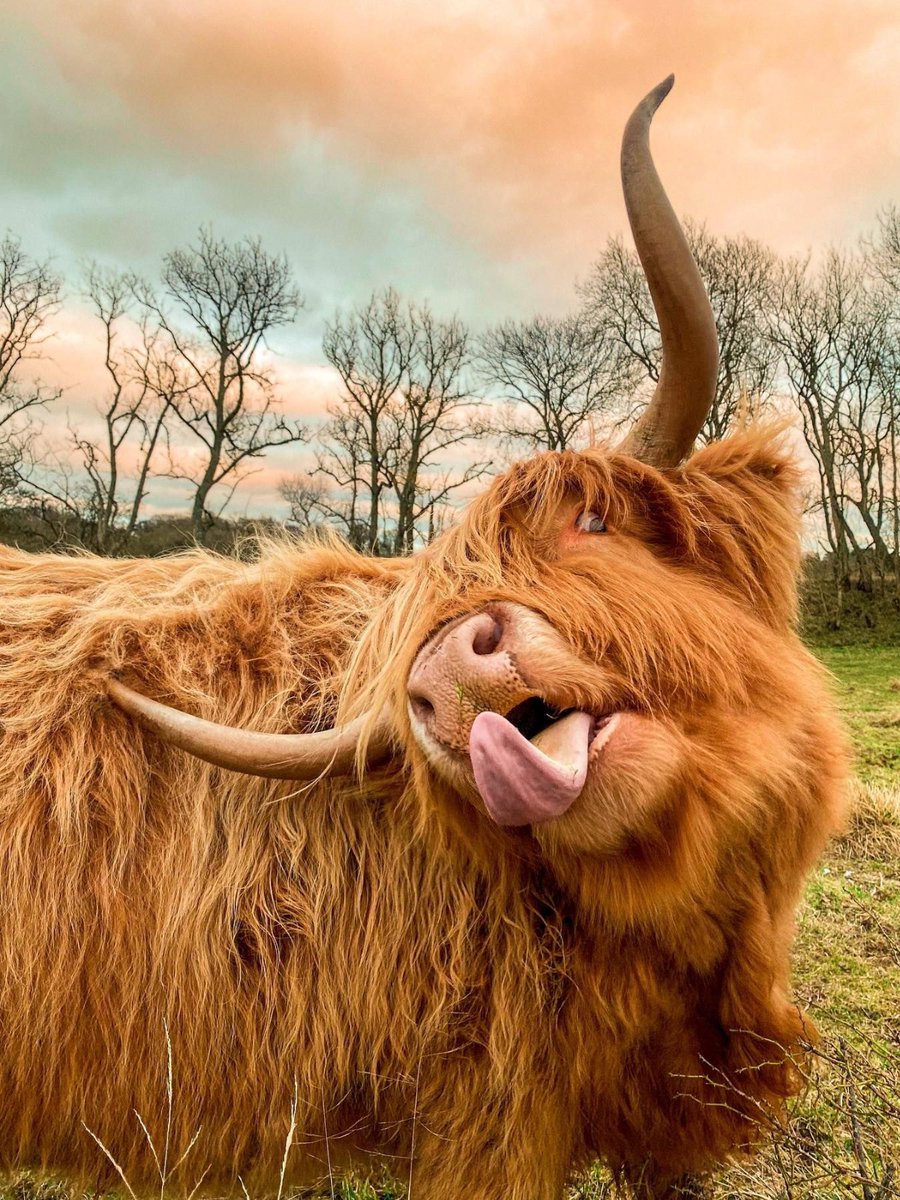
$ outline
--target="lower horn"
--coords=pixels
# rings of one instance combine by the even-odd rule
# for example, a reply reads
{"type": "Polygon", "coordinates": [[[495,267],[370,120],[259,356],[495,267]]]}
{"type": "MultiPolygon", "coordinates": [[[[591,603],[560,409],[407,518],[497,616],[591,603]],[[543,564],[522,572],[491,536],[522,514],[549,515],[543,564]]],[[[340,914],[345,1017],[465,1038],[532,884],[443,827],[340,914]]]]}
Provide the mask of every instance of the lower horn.
{"type": "MultiPolygon", "coordinates": [[[[246,731],[204,720],[150,699],[115,679],[108,681],[108,694],[117,705],[166,742],[214,765],[238,772],[270,778],[310,781],[327,775],[352,773],[356,762],[358,743],[371,718],[366,714],[341,727],[309,734],[274,734],[246,731]]],[[[390,742],[388,722],[382,716],[374,725],[366,745],[366,762],[375,762],[387,757],[390,742]]]]}

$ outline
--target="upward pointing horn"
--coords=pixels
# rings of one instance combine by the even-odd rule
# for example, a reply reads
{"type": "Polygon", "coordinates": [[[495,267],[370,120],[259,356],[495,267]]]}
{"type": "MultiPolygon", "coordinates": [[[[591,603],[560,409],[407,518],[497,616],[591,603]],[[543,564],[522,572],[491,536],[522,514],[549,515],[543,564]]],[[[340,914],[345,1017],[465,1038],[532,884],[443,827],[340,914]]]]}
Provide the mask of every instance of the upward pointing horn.
{"type": "Polygon", "coordinates": [[[631,115],[624,132],[621,153],[621,175],[625,201],[634,241],[648,284],[660,328],[662,347],[662,362],[657,387],[648,406],[626,438],[622,448],[643,461],[659,467],[676,466],[689,453],[714,401],[718,367],[718,347],[715,321],[706,291],[684,234],[655,169],[649,146],[649,131],[654,114],[675,83],[672,74],[645,97],[631,115]]]}

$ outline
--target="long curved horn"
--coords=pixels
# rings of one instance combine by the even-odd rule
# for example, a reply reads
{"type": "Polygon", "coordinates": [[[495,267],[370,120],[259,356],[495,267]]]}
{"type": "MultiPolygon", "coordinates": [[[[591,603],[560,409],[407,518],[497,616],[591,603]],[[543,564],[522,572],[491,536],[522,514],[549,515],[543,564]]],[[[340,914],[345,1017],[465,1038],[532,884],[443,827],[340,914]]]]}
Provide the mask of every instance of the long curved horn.
{"type": "Polygon", "coordinates": [[[667,197],[652,160],[649,145],[649,129],[654,114],[675,83],[672,74],[645,97],[631,115],[624,131],[621,154],[621,175],[626,206],[636,248],[646,277],[659,324],[662,346],[662,362],[656,390],[648,406],[626,438],[623,448],[638,458],[659,467],[675,466],[689,453],[714,401],[718,366],[718,351],[716,326],[709,300],[683,231],[667,197]]]}
{"type": "MultiPolygon", "coordinates": [[[[115,679],[108,680],[108,694],[115,703],[166,742],[210,763],[237,772],[278,779],[311,780],[330,774],[346,774],[353,771],[359,738],[368,717],[362,716],[342,727],[311,734],[271,734],[241,730],[195,717],[148,698],[115,679]]],[[[368,743],[367,761],[376,761],[387,756],[389,741],[387,721],[378,721],[368,743]]]]}

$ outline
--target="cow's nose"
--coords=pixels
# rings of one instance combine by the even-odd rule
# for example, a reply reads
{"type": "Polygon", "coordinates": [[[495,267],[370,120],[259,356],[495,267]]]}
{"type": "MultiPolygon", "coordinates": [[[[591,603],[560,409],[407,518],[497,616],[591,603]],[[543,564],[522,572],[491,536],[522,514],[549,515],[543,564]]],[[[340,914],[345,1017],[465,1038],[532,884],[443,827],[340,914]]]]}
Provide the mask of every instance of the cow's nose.
{"type": "Polygon", "coordinates": [[[452,685],[457,689],[483,673],[480,660],[497,653],[503,634],[503,625],[498,616],[488,612],[482,612],[468,617],[437,634],[420,652],[409,678],[408,687],[409,698],[415,712],[422,717],[430,716],[452,685]]]}
{"type": "Polygon", "coordinates": [[[431,736],[457,750],[467,750],[470,726],[478,713],[487,710],[505,712],[529,694],[520,676],[511,650],[515,641],[514,618],[499,605],[467,617],[439,632],[420,651],[408,679],[408,696],[413,717],[431,736]]]}

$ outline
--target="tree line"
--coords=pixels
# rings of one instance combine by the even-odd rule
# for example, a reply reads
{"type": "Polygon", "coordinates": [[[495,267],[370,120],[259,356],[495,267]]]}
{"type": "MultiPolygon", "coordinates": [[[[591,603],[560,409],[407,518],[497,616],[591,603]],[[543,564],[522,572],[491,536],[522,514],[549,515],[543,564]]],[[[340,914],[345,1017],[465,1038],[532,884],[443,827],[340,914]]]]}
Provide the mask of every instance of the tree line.
{"type": "MultiPolygon", "coordinates": [[[[269,340],[296,321],[305,303],[285,257],[268,252],[256,238],[229,243],[204,228],[192,244],[165,255],[157,280],[90,266],[79,284],[93,317],[106,385],[96,399],[96,435],[70,424],[60,442],[59,421],[65,394],[40,383],[40,363],[63,299],[63,281],[50,262],[31,257],[12,234],[0,241],[0,536],[15,541],[26,528],[32,544],[80,546],[107,554],[135,553],[148,526],[147,497],[158,478],[179,479],[191,498],[177,538],[215,545],[227,503],[253,463],[275,447],[297,443],[311,450],[311,466],[280,485],[293,528],[335,525],[352,544],[372,554],[406,554],[435,535],[477,480],[523,452],[577,448],[611,435],[634,416],[658,377],[661,349],[655,315],[636,255],[621,238],[609,238],[577,287],[571,314],[502,321],[482,330],[385,289],[355,308],[339,311],[325,326],[321,350],[338,384],[321,421],[300,422],[283,413],[269,340]]],[[[855,589],[900,599],[900,208],[881,211],[871,231],[855,248],[786,258],[750,236],[720,236],[689,220],[685,229],[711,298],[721,350],[715,402],[701,437],[720,438],[748,413],[792,413],[808,451],[815,485],[809,501],[809,538],[822,561],[829,603],[838,621],[846,593],[855,589]]]]}

